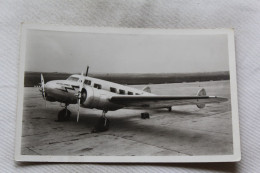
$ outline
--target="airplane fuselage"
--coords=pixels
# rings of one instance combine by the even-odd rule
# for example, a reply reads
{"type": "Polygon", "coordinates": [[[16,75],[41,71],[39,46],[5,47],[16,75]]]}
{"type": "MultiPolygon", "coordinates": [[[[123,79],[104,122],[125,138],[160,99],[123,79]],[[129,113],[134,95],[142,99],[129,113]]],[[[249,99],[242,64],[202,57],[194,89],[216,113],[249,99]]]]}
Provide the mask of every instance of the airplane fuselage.
{"type": "MultiPolygon", "coordinates": [[[[77,112],[77,121],[78,123],[80,112],[80,107],[102,110],[102,116],[97,126],[102,131],[108,129],[109,123],[105,115],[109,111],[114,111],[123,108],[146,109],[150,109],[167,108],[169,112],[172,110],[172,106],[189,105],[197,105],[198,108],[204,108],[206,104],[211,103],[219,103],[227,101],[229,99],[215,96],[207,96],[204,88],[199,90],[196,96],[182,96],[160,95],[151,94],[151,90],[150,87],[146,87],[142,90],[137,89],[127,86],[107,81],[86,76],[82,75],[74,75],[70,76],[67,80],[58,80],[50,81],[44,84],[44,79],[41,73],[41,90],[44,100],[54,102],[56,101],[65,104],[65,109],[61,110],[58,115],[58,121],[68,120],[71,114],[67,107],[70,104],[77,104],[78,111],[77,112]]],[[[145,119],[150,117],[148,112],[141,114],[141,118],[145,119]]]]}
{"type": "MultiPolygon", "coordinates": [[[[80,107],[90,108],[94,108],[102,110],[115,110],[120,109],[124,107],[124,105],[112,103],[108,100],[113,96],[120,95],[142,95],[151,96],[155,95],[145,91],[111,82],[107,81],[86,76],[83,76],[83,80],[84,82],[82,92],[82,97],[80,103],[80,107]]],[[[46,100],[53,102],[56,101],[67,104],[76,104],[78,99],[77,94],[79,91],[79,81],[81,77],[80,75],[72,75],[66,80],[55,80],[47,82],[45,85],[46,100]]]]}

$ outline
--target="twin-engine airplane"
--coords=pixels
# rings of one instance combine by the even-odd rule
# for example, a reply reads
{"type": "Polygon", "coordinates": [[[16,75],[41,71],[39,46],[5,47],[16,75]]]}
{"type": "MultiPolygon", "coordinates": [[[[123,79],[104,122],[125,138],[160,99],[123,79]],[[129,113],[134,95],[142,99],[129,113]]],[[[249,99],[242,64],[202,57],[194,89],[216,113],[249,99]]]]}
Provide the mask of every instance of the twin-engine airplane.
{"type": "MultiPolygon", "coordinates": [[[[65,80],[56,80],[50,81],[45,84],[43,76],[41,73],[41,89],[42,95],[45,101],[55,102],[56,101],[64,104],[65,108],[58,113],[58,121],[69,120],[71,113],[67,108],[69,104],[77,104],[78,108],[77,113],[77,123],[80,115],[79,107],[94,109],[92,108],[103,110],[102,115],[96,126],[95,131],[106,131],[109,127],[109,121],[105,115],[109,111],[113,111],[124,108],[143,109],[149,109],[166,108],[170,111],[172,110],[172,106],[187,105],[197,105],[198,108],[204,108],[207,103],[218,103],[227,101],[229,99],[215,96],[207,96],[205,89],[199,90],[196,96],[181,96],[159,95],[152,94],[150,87],[146,87],[142,90],[137,89],[119,84],[94,78],[87,76],[88,72],[88,67],[86,73],[85,77],[82,72],[81,75],[72,75],[65,80]]],[[[142,113],[140,117],[144,119],[149,118],[149,113],[142,113]]]]}

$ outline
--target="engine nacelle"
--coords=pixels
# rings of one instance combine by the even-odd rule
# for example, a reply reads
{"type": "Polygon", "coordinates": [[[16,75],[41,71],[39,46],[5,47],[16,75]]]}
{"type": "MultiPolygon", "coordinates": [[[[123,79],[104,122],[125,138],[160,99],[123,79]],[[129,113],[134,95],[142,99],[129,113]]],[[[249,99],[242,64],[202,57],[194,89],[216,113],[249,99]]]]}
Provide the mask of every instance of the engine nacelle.
{"type": "Polygon", "coordinates": [[[102,110],[108,110],[106,111],[112,110],[116,110],[122,108],[122,106],[120,105],[115,104],[110,102],[109,99],[111,95],[111,93],[107,91],[98,89],[91,87],[85,86],[82,92],[82,96],[84,96],[83,100],[81,100],[81,106],[87,108],[94,108],[102,110]]]}

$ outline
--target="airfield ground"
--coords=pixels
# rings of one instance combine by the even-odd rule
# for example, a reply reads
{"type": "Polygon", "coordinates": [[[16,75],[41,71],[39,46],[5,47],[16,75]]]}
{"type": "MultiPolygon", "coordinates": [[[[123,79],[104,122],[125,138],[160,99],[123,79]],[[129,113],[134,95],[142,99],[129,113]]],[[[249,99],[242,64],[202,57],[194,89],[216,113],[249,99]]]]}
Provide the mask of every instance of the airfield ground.
{"type": "MultiPolygon", "coordinates": [[[[114,156],[136,156],[151,155],[155,156],[182,155],[227,155],[233,153],[231,110],[230,101],[218,104],[209,104],[203,109],[198,109],[195,105],[187,106],[179,106],[173,107],[173,111],[169,113],[166,109],[154,110],[137,110],[123,109],[116,111],[107,113],[107,116],[110,120],[110,128],[108,131],[99,133],[90,133],[101,114],[101,110],[94,110],[81,108],[80,122],[76,123],[76,105],[70,105],[69,108],[72,113],[70,121],[64,122],[56,122],[58,112],[62,109],[59,103],[55,103],[47,102],[47,108],[45,108],[43,99],[38,88],[25,87],[23,119],[22,126],[22,149],[21,153],[24,155],[67,155],[114,156]],[[139,114],[143,112],[150,112],[150,119],[141,119],[139,114]]],[[[186,83],[161,84],[149,85],[153,93],[163,95],[196,95],[197,91],[202,87],[206,89],[208,95],[215,95],[230,98],[230,91],[229,80],[224,81],[217,81],[186,83]]],[[[144,85],[132,86],[141,89],[144,85]]]]}

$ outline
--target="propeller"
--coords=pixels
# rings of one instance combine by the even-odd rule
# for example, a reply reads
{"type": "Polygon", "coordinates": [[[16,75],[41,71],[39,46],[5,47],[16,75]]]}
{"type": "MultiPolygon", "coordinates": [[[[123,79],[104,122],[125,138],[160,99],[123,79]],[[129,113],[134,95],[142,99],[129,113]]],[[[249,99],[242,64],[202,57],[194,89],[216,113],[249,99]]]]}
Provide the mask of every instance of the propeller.
{"type": "Polygon", "coordinates": [[[44,78],[42,74],[41,75],[41,89],[42,95],[45,101],[45,109],[46,107],[46,97],[45,90],[44,85],[45,87],[44,78]]]}
{"type": "Polygon", "coordinates": [[[78,105],[77,120],[78,123],[79,117],[80,103],[81,98],[82,94],[81,95],[82,91],[84,82],[84,78],[83,73],[82,71],[81,76],[79,82],[78,98],[77,104],[78,102],[77,106],[78,105]]]}
{"type": "Polygon", "coordinates": [[[89,65],[88,67],[87,65],[86,76],[88,76],[89,65]]]}

